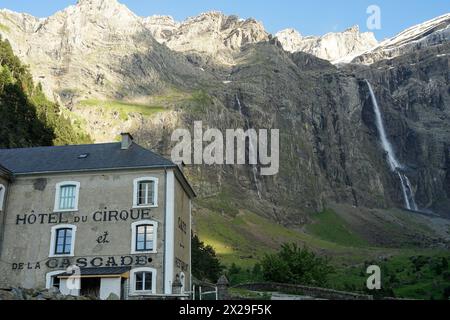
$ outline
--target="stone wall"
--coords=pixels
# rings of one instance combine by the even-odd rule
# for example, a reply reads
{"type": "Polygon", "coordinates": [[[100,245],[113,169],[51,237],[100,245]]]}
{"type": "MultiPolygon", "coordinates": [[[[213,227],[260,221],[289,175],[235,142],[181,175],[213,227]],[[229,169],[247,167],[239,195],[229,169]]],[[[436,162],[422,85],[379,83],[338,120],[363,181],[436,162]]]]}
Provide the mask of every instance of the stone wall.
{"type": "Polygon", "coordinates": [[[58,289],[54,288],[48,289],[27,289],[21,288],[12,287],[0,289],[0,301],[5,300],[95,300],[95,297],[83,297],[67,296],[60,293],[58,289]]]}
{"type": "Polygon", "coordinates": [[[278,292],[283,292],[295,294],[308,296],[316,298],[332,300],[373,300],[373,296],[347,292],[338,291],[329,289],[310,287],[299,285],[284,284],[274,283],[250,283],[248,284],[244,284],[233,287],[234,288],[246,289],[253,291],[278,292]]]}

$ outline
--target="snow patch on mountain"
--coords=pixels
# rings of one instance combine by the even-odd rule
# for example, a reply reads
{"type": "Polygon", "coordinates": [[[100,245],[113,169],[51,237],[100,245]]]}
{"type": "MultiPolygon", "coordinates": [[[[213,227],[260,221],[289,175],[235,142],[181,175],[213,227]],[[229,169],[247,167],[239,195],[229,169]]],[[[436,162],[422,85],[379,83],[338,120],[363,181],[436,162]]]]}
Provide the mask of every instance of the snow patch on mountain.
{"type": "Polygon", "coordinates": [[[422,48],[438,45],[450,41],[450,13],[448,13],[425,22],[411,27],[407,29],[395,36],[382,42],[377,46],[360,55],[352,61],[356,63],[370,64],[380,60],[389,59],[418,50],[422,48]]]}

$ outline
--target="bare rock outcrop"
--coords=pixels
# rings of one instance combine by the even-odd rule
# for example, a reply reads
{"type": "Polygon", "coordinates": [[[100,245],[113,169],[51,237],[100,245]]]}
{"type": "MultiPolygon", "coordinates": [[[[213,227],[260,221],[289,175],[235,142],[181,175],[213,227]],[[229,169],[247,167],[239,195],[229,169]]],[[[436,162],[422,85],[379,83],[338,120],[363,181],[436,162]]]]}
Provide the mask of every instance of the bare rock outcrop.
{"type": "Polygon", "coordinates": [[[243,20],[235,16],[227,16],[219,12],[208,12],[195,17],[190,18],[183,22],[179,23],[174,21],[171,17],[155,16],[144,19],[144,24],[158,41],[167,45],[170,49],[180,52],[194,52],[208,57],[217,62],[228,64],[234,64],[233,54],[247,44],[250,44],[269,40],[269,35],[265,30],[262,24],[254,19],[243,20]]]}
{"type": "Polygon", "coordinates": [[[387,59],[391,59],[403,55],[411,53],[418,50],[440,45],[450,41],[450,13],[448,13],[417,25],[410,27],[392,38],[385,40],[375,47],[355,58],[352,62],[356,63],[371,64],[375,62],[387,59]]]}
{"type": "Polygon", "coordinates": [[[376,46],[378,42],[375,38],[373,33],[369,32],[361,33],[358,26],[354,26],[342,32],[331,33],[318,37],[313,36],[303,37],[295,29],[287,29],[279,32],[276,35],[286,51],[293,52],[302,52],[312,54],[319,58],[327,60],[334,63],[348,62],[358,55],[376,46]]]}

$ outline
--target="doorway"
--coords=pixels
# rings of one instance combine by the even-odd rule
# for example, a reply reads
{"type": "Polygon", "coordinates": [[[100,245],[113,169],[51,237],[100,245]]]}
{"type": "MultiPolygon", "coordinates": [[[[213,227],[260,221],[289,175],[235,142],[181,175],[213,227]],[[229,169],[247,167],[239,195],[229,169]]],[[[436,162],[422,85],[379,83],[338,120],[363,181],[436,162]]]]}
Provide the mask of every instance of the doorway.
{"type": "Polygon", "coordinates": [[[81,284],[80,295],[83,296],[89,296],[94,297],[98,299],[100,298],[100,292],[101,278],[82,278],[81,280],[81,284]]]}

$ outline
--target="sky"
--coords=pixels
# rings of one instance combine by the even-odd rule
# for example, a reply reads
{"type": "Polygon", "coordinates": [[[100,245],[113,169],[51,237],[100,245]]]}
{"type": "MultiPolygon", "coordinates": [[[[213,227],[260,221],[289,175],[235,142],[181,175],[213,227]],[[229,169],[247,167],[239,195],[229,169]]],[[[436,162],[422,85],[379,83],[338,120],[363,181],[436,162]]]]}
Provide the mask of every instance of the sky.
{"type": "MultiPolygon", "coordinates": [[[[176,20],[180,21],[203,12],[214,10],[222,11],[226,14],[235,14],[243,18],[252,17],[262,22],[270,33],[275,33],[286,28],[295,28],[303,35],[322,35],[329,32],[342,31],[354,25],[359,25],[361,31],[373,31],[378,40],[391,37],[410,26],[420,23],[440,15],[450,12],[450,0],[326,0],[310,0],[306,1],[298,0],[118,0],[140,16],[148,16],[156,14],[173,16],[176,20]],[[376,5],[380,8],[381,18],[381,28],[368,30],[367,23],[369,16],[366,9],[372,5],[376,5]]],[[[76,0],[0,0],[0,8],[5,8],[19,12],[25,12],[38,17],[46,17],[76,2],[76,0]]]]}

